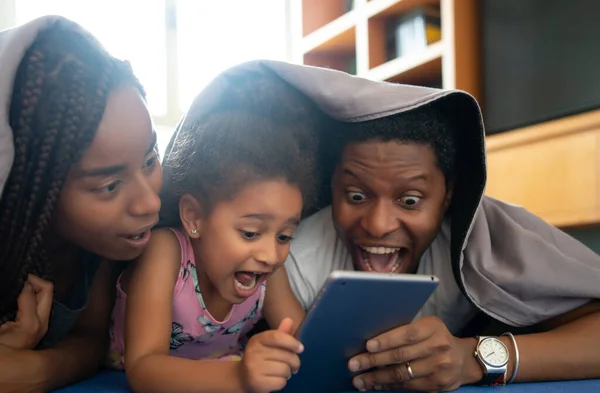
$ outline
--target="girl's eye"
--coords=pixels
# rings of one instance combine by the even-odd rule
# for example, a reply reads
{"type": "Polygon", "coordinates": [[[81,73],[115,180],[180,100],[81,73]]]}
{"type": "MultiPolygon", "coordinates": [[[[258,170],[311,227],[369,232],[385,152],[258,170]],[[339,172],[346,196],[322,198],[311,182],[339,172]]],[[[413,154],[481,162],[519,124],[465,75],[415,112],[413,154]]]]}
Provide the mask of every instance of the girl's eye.
{"type": "Polygon", "coordinates": [[[157,156],[155,155],[150,158],[144,163],[143,169],[151,168],[155,166],[158,160],[157,156]]]}
{"type": "Polygon", "coordinates": [[[363,202],[366,198],[366,194],[362,192],[356,191],[348,191],[346,194],[348,198],[351,202],[355,202],[355,203],[359,202],[363,202]]]}
{"type": "Polygon", "coordinates": [[[247,231],[240,231],[242,237],[247,240],[252,240],[256,239],[259,235],[257,232],[247,231]]]}
{"type": "Polygon", "coordinates": [[[402,203],[406,206],[409,207],[413,207],[417,205],[420,202],[421,198],[422,197],[412,195],[410,196],[405,196],[401,198],[402,203]]]}
{"type": "Polygon", "coordinates": [[[280,243],[287,243],[291,242],[293,238],[292,236],[283,235],[279,235],[278,234],[277,239],[280,243]]]}

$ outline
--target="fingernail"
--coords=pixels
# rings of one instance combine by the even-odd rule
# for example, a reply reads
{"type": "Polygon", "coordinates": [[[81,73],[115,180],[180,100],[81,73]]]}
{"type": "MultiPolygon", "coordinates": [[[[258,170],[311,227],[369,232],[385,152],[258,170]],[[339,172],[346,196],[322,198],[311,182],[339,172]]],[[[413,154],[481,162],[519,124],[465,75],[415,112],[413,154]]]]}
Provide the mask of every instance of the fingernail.
{"type": "Polygon", "coordinates": [[[304,348],[303,344],[300,344],[298,347],[298,353],[302,353],[303,352],[305,348],[304,348]]]}
{"type": "Polygon", "coordinates": [[[28,290],[33,290],[33,288],[29,282],[25,282],[25,286],[27,289],[28,290]]]}
{"type": "Polygon", "coordinates": [[[369,340],[366,345],[367,350],[370,352],[375,352],[379,351],[380,347],[380,344],[378,340],[369,340]]]}
{"type": "Polygon", "coordinates": [[[355,372],[360,370],[360,363],[359,361],[355,359],[351,359],[349,362],[348,367],[349,365],[349,370],[355,372]]]}
{"type": "Polygon", "coordinates": [[[358,377],[353,380],[353,384],[356,388],[360,390],[364,389],[365,385],[365,384],[362,378],[358,377]]]}
{"type": "Polygon", "coordinates": [[[297,369],[293,371],[293,373],[294,375],[298,373],[299,369],[297,369]]]}

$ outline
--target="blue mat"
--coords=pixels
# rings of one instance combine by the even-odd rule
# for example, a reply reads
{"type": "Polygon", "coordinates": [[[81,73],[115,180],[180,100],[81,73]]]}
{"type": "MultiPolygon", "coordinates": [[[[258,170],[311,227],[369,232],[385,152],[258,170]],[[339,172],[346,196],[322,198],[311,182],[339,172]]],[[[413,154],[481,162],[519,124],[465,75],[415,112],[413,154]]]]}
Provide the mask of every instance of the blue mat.
{"type": "MultiPolygon", "coordinates": [[[[557,393],[561,392],[578,393],[595,393],[600,392],[600,380],[588,380],[586,381],[552,382],[515,384],[493,388],[485,387],[475,387],[471,386],[463,387],[456,391],[459,393],[482,393],[490,391],[508,393],[557,393]]],[[[54,392],[56,393],[129,393],[129,391],[124,373],[111,371],[109,372],[103,372],[88,380],[66,388],[54,392]]]]}

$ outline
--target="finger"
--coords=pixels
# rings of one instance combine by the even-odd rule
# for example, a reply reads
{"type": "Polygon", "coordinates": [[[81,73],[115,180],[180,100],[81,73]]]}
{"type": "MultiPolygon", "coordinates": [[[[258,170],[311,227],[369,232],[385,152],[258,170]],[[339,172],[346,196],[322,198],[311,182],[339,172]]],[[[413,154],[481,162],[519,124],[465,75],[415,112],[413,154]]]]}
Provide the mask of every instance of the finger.
{"type": "Polygon", "coordinates": [[[247,381],[249,390],[255,392],[265,392],[263,393],[278,391],[284,388],[291,374],[289,370],[283,365],[277,362],[271,362],[262,360],[258,365],[254,363],[254,367],[248,370],[247,381]]]}
{"type": "Polygon", "coordinates": [[[289,378],[279,377],[269,377],[265,376],[261,382],[261,392],[276,392],[282,390],[286,385],[289,378]]]}
{"type": "Polygon", "coordinates": [[[38,317],[41,323],[45,326],[47,325],[50,315],[52,306],[53,296],[53,284],[34,275],[30,274],[28,276],[28,281],[32,286],[36,294],[36,299],[37,305],[36,309],[38,317]]]}
{"type": "Polygon", "coordinates": [[[27,281],[26,281],[22,290],[17,299],[17,304],[18,308],[16,316],[16,322],[24,328],[34,328],[38,322],[36,307],[37,305],[34,290],[31,284],[27,281]]]}
{"type": "Polygon", "coordinates": [[[277,330],[283,333],[291,334],[293,329],[294,323],[292,319],[290,318],[284,318],[281,322],[277,330]]]}
{"type": "Polygon", "coordinates": [[[432,336],[439,327],[441,322],[436,318],[428,318],[426,317],[414,322],[391,330],[373,338],[367,341],[366,347],[369,352],[378,352],[388,350],[397,347],[414,344],[423,341],[432,336]]]}
{"type": "Polygon", "coordinates": [[[432,340],[426,340],[416,344],[397,347],[380,352],[370,353],[364,353],[356,356],[348,362],[348,367],[350,371],[355,372],[371,369],[372,367],[385,366],[404,363],[408,361],[413,361],[420,358],[425,358],[432,355],[435,349],[430,342],[432,340]]]}
{"type": "MultiPolygon", "coordinates": [[[[393,391],[391,392],[398,391],[405,391],[406,389],[406,384],[393,384],[389,385],[375,386],[373,390],[393,391]]],[[[434,392],[428,392],[431,393],[436,393],[434,392]]]]}
{"type": "Polygon", "coordinates": [[[278,361],[267,360],[264,363],[263,371],[265,376],[274,377],[278,377],[283,378],[287,380],[291,377],[292,371],[290,367],[287,363],[278,361]]]}
{"type": "Polygon", "coordinates": [[[0,325],[0,334],[1,334],[17,326],[17,325],[15,322],[11,321],[7,322],[3,323],[5,324],[0,325]]]}
{"type": "Polygon", "coordinates": [[[282,349],[295,353],[300,353],[304,351],[304,346],[294,337],[289,334],[281,332],[277,330],[269,330],[261,334],[260,341],[263,346],[271,348],[275,348],[282,349]]]}
{"type": "Polygon", "coordinates": [[[290,369],[292,374],[296,373],[300,367],[300,359],[298,355],[292,352],[282,349],[269,348],[265,348],[262,357],[264,360],[287,364],[290,369]]]}
{"type": "Polygon", "coordinates": [[[431,368],[427,366],[427,361],[423,359],[412,362],[408,364],[404,363],[391,365],[359,375],[353,378],[353,384],[358,389],[372,390],[377,386],[396,384],[400,384],[405,385],[410,382],[430,376],[432,373],[431,368]],[[412,373],[409,372],[409,366],[412,373]]]}

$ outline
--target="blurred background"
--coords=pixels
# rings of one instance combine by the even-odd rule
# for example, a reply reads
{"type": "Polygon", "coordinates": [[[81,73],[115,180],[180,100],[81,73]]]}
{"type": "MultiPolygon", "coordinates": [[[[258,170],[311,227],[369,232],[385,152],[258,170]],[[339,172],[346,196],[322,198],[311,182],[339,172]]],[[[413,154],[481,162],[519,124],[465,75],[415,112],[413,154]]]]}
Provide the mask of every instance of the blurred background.
{"type": "Polygon", "coordinates": [[[488,176],[487,195],[524,207],[583,241],[600,253],[600,46],[595,41],[600,35],[600,2],[593,0],[0,0],[0,30],[48,14],[59,14],[78,22],[96,35],[114,56],[129,60],[148,93],[149,106],[158,130],[160,147],[164,150],[177,123],[197,93],[215,76],[227,68],[247,60],[266,58],[333,68],[371,79],[443,88],[461,88],[476,97],[482,106],[487,130],[488,176]]]}

